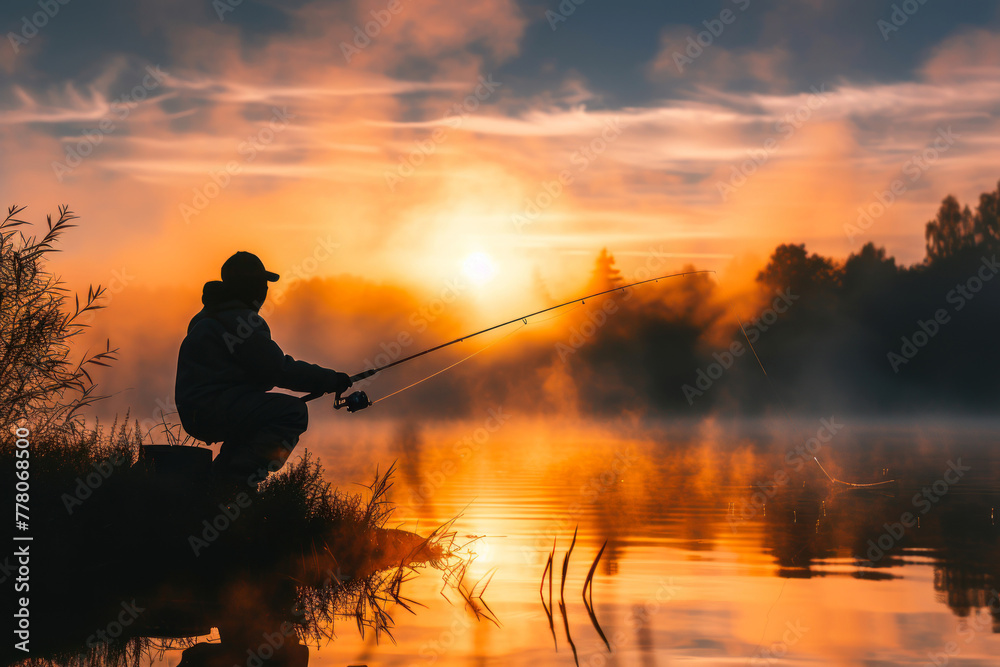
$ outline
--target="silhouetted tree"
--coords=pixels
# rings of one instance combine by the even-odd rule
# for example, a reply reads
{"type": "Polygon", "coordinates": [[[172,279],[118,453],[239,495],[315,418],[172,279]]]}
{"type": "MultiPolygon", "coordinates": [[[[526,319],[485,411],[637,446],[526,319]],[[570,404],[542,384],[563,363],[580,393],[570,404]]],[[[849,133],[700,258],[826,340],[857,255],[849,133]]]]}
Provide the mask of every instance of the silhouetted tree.
{"type": "Polygon", "coordinates": [[[621,272],[616,268],[614,256],[609,253],[606,248],[602,248],[596,260],[589,285],[587,290],[597,291],[601,291],[613,288],[622,283],[621,272]]]}
{"type": "Polygon", "coordinates": [[[852,294],[864,292],[868,293],[882,290],[896,278],[900,269],[896,264],[894,257],[887,257],[885,247],[877,247],[869,241],[856,253],[852,253],[845,262],[843,269],[842,285],[846,294],[852,294]]]}
{"type": "Polygon", "coordinates": [[[927,223],[925,232],[927,256],[927,261],[931,263],[952,257],[960,253],[964,249],[974,245],[975,240],[973,215],[967,205],[963,210],[955,197],[949,194],[942,202],[935,219],[927,223]]]}
{"type": "Polygon", "coordinates": [[[803,294],[834,287],[839,283],[840,276],[834,261],[816,254],[808,255],[804,244],[782,244],[777,247],[764,270],[758,274],[757,281],[776,289],[790,288],[793,293],[803,294]]]}
{"type": "Polygon", "coordinates": [[[1000,182],[998,182],[996,190],[992,192],[982,193],[974,218],[974,230],[976,243],[983,246],[994,247],[1000,243],[1000,182]]]}

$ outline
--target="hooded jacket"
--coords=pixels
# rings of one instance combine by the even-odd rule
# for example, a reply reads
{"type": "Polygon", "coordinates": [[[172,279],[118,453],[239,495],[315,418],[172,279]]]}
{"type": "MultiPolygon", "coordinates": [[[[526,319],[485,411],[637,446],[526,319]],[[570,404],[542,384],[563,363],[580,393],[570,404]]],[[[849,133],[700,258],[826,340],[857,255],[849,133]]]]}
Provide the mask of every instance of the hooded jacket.
{"type": "Polygon", "coordinates": [[[224,408],[226,403],[248,393],[269,391],[275,387],[304,392],[331,391],[335,385],[337,372],[295,359],[284,353],[272,339],[268,325],[256,310],[240,299],[232,298],[221,281],[212,281],[205,284],[202,300],[204,307],[189,323],[186,336],[180,347],[175,388],[175,400],[182,418],[192,410],[224,408]]]}

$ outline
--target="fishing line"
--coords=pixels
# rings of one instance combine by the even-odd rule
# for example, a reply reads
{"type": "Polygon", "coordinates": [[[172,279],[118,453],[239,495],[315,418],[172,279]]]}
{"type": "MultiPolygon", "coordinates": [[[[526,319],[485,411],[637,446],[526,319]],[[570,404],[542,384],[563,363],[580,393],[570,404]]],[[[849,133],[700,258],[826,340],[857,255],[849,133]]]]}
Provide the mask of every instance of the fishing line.
{"type": "MultiPolygon", "coordinates": [[[[737,320],[741,330],[771,389],[780,404],[790,428],[794,426],[787,408],[771,378],[767,372],[746,331],[742,321],[737,314],[737,320]]],[[[766,613],[764,626],[757,646],[754,652],[756,654],[761,648],[769,626],[771,613],[781,599],[789,578],[784,578],[781,585],[777,596],[766,613]]],[[[890,483],[885,481],[874,483],[862,484],[846,482],[832,477],[821,464],[816,456],[812,456],[814,461],[826,477],[833,483],[839,483],[854,488],[860,488],[880,486],[890,483]]],[[[792,563],[798,555],[805,547],[792,557],[792,563]]]]}
{"type": "MultiPolygon", "coordinates": [[[[790,427],[793,425],[790,415],[778,391],[763,365],[761,360],[747,334],[741,319],[737,315],[737,320],[751,350],[781,407],[784,413],[790,427]]],[[[833,477],[828,473],[819,461],[817,457],[813,455],[813,459],[823,473],[832,483],[839,484],[855,488],[868,488],[888,485],[896,480],[884,480],[879,482],[869,483],[856,483],[840,480],[833,477]]]]}
{"type": "Polygon", "coordinates": [[[373,405],[385,399],[395,395],[449,370],[486,350],[529,325],[538,325],[559,318],[566,316],[585,305],[585,300],[581,299],[580,303],[574,307],[562,313],[556,314],[541,320],[524,321],[517,328],[467,356],[460,360],[392,393],[372,401],[373,405]]]}
{"type": "MultiPolygon", "coordinates": [[[[737,320],[751,350],[771,388],[781,407],[790,426],[793,424],[789,413],[778,391],[763,365],[746,332],[743,324],[737,314],[737,320]]],[[[870,483],[856,483],[848,482],[834,478],[828,473],[819,461],[817,457],[813,455],[813,459],[823,473],[831,482],[857,488],[881,486],[891,483],[896,480],[884,480],[880,482],[870,483]]]]}
{"type": "Polygon", "coordinates": [[[566,316],[585,305],[582,301],[580,304],[569,310],[559,314],[553,315],[544,319],[535,321],[534,320],[526,324],[534,325],[540,324],[556,319],[566,316]]]}
{"type": "Polygon", "coordinates": [[[831,482],[845,485],[856,488],[875,487],[881,487],[896,481],[894,480],[886,480],[878,482],[868,483],[854,483],[848,482],[834,478],[829,474],[814,455],[813,459],[831,482]]]}
{"type": "Polygon", "coordinates": [[[524,322],[517,328],[478,350],[458,361],[426,377],[396,391],[392,393],[372,401],[373,405],[385,399],[402,392],[452,368],[466,361],[505,339],[527,326],[541,324],[568,315],[584,305],[584,302],[565,312],[551,316],[542,320],[524,322]]]}
{"type": "MultiPolygon", "coordinates": [[[[737,314],[737,320],[741,330],[751,350],[781,407],[789,426],[793,425],[792,424],[788,411],[778,392],[766,370],[749,337],[741,319],[737,314]]],[[[757,646],[754,651],[755,655],[760,650],[767,632],[770,622],[771,613],[780,600],[787,584],[789,578],[785,578],[782,582],[778,594],[768,609],[765,618],[765,623],[757,646]]]]}
{"type": "Polygon", "coordinates": [[[434,377],[462,363],[486,350],[504,340],[526,326],[527,325],[523,324],[522,325],[508,333],[485,346],[454,363],[433,373],[394,392],[379,398],[371,402],[374,404],[391,397],[434,377]]]}
{"type": "Polygon", "coordinates": [[[744,335],[751,350],[771,388],[781,407],[790,426],[791,420],[790,415],[778,391],[763,365],[761,360],[749,338],[740,317],[736,315],[741,330],[744,335]]]}
{"type": "MultiPolygon", "coordinates": [[[[387,369],[466,340],[521,321],[527,327],[529,318],[575,304],[585,305],[586,300],[614,292],[624,292],[629,288],[670,278],[709,273],[715,274],[715,270],[694,270],[665,275],[634,282],[626,285],[622,285],[574,299],[530,313],[509,320],[463,336],[380,366],[371,368],[349,377],[350,384],[367,378],[387,369]]],[[[305,402],[315,400],[329,393],[336,393],[334,404],[335,409],[347,408],[347,412],[355,412],[374,404],[364,391],[357,391],[343,399],[340,392],[315,391],[301,398],[305,402]]],[[[431,377],[465,360],[464,359],[430,376],[431,377]]]]}
{"type": "MultiPolygon", "coordinates": [[[[612,288],[577,298],[524,315],[516,317],[512,319],[466,335],[380,366],[368,369],[351,377],[352,382],[369,377],[387,369],[468,339],[521,321],[526,325],[528,318],[555,310],[606,294],[649,283],[672,278],[707,273],[717,273],[713,270],[696,270],[682,272],[651,278],[612,288]]],[[[319,397],[323,393],[315,392],[302,399],[308,401],[319,397]]]]}

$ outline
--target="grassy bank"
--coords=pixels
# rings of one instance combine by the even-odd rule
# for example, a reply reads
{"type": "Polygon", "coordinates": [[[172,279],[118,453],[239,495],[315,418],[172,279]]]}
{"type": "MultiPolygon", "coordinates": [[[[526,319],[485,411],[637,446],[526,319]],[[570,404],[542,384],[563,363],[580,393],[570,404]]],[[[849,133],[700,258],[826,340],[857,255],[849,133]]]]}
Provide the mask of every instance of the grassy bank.
{"type": "MultiPolygon", "coordinates": [[[[243,493],[226,496],[202,483],[183,483],[154,469],[135,428],[117,425],[106,431],[69,429],[30,443],[30,529],[22,534],[32,536],[30,565],[31,657],[41,661],[134,664],[153,637],[167,638],[169,645],[185,645],[188,638],[207,634],[214,628],[247,644],[247,634],[263,634],[289,624],[288,642],[320,642],[344,619],[379,636],[392,628],[389,606],[408,606],[399,589],[406,576],[425,566],[455,567],[450,533],[439,531],[427,538],[384,527],[392,511],[384,496],[391,483],[391,469],[376,477],[366,494],[346,494],[325,483],[321,464],[307,453],[265,481],[257,497],[243,493]]],[[[3,447],[0,469],[14,471],[16,447],[3,447]]],[[[8,654],[7,663],[26,657],[15,651],[8,654]]]]}

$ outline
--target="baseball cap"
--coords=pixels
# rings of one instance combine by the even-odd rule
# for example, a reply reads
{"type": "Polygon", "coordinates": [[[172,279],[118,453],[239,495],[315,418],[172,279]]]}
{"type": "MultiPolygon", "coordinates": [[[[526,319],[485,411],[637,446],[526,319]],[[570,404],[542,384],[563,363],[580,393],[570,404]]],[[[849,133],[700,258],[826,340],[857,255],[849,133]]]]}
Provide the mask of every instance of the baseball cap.
{"type": "Polygon", "coordinates": [[[244,251],[239,251],[226,260],[221,269],[221,275],[223,282],[231,282],[249,278],[264,278],[269,282],[276,282],[280,275],[266,270],[261,260],[255,254],[244,251]]]}

